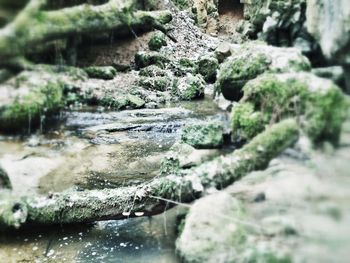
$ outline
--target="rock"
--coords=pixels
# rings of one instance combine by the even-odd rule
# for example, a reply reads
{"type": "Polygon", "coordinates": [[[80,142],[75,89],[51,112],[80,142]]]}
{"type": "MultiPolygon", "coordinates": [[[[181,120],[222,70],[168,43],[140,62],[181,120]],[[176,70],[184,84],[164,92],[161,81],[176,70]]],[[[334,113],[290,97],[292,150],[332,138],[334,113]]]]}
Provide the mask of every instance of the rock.
{"type": "Polygon", "coordinates": [[[231,47],[229,43],[225,42],[221,43],[220,44],[217,48],[216,47],[215,54],[217,58],[220,63],[224,61],[225,59],[231,55],[231,47]]]}
{"type": "Polygon", "coordinates": [[[192,12],[193,12],[195,16],[196,24],[205,32],[209,34],[215,34],[218,32],[219,22],[218,1],[216,0],[193,0],[192,12]]]}
{"type": "Polygon", "coordinates": [[[140,97],[130,94],[128,94],[127,98],[128,104],[132,107],[130,108],[136,109],[141,108],[145,105],[145,101],[140,98],[140,97]]]}
{"type": "Polygon", "coordinates": [[[246,232],[245,225],[238,223],[245,217],[243,205],[236,199],[224,192],[219,193],[207,196],[196,201],[191,207],[189,212],[186,217],[183,230],[176,243],[176,249],[186,262],[236,262],[240,249],[246,238],[246,232]]]}
{"type": "Polygon", "coordinates": [[[350,29],[350,4],[348,0],[340,0],[336,1],[330,0],[307,0],[307,9],[306,13],[307,21],[307,28],[310,33],[319,43],[322,49],[323,53],[329,61],[334,61],[341,64],[350,64],[350,37],[349,33],[350,29]]]}
{"type": "Polygon", "coordinates": [[[266,41],[270,44],[280,46],[291,46],[297,37],[305,37],[306,33],[306,29],[303,27],[305,20],[305,10],[306,0],[293,0],[289,1],[271,0],[270,1],[264,0],[256,0],[254,1],[245,1],[244,15],[245,19],[250,22],[241,26],[241,32],[243,32],[249,37],[256,38],[257,36],[261,39],[266,41]]]}
{"type": "Polygon", "coordinates": [[[262,228],[265,234],[269,236],[284,235],[294,235],[298,233],[297,228],[295,220],[285,216],[268,216],[264,218],[263,217],[261,224],[262,224],[262,228]]]}
{"type": "Polygon", "coordinates": [[[245,103],[241,102],[233,106],[231,118],[232,120],[232,127],[233,141],[239,141],[241,140],[246,141],[253,138],[257,134],[264,130],[264,124],[263,115],[261,112],[255,111],[254,105],[249,102],[245,103]]]}
{"type": "Polygon", "coordinates": [[[196,149],[192,146],[186,143],[179,142],[174,144],[170,149],[170,150],[164,158],[161,163],[161,168],[160,170],[162,175],[176,174],[180,174],[182,169],[187,169],[194,166],[199,165],[204,162],[208,161],[212,159],[220,154],[218,150],[210,149],[211,150],[196,149]]]}
{"type": "Polygon", "coordinates": [[[301,127],[312,140],[315,144],[325,140],[337,145],[342,125],[347,115],[348,108],[346,99],[339,87],[335,85],[332,81],[318,77],[310,73],[286,73],[282,74],[264,74],[255,79],[248,82],[243,89],[244,95],[244,99],[237,108],[235,106],[232,111],[233,116],[232,121],[233,132],[238,138],[241,134],[250,137],[254,136],[254,128],[257,135],[261,130],[261,125],[267,125],[278,121],[284,118],[292,116],[297,116],[301,127]]]}
{"type": "Polygon", "coordinates": [[[139,85],[144,88],[152,90],[163,91],[164,91],[172,87],[172,82],[170,78],[166,76],[155,76],[157,77],[141,78],[139,81],[139,85]]]}
{"type": "Polygon", "coordinates": [[[345,88],[345,76],[344,69],[340,66],[332,66],[330,67],[318,68],[314,68],[312,69],[312,73],[320,77],[329,79],[331,80],[339,86],[345,88]]]}
{"type": "Polygon", "coordinates": [[[223,142],[223,125],[215,120],[210,122],[205,122],[196,124],[192,124],[185,127],[182,132],[181,138],[182,142],[186,143],[196,148],[217,148],[222,146],[223,142]]]}
{"type": "Polygon", "coordinates": [[[24,71],[13,78],[4,83],[0,91],[0,130],[5,131],[18,132],[29,131],[44,121],[45,117],[59,110],[64,104],[64,90],[69,87],[73,87],[83,80],[87,77],[84,71],[75,68],[47,66],[39,66],[32,71],[24,71]]]}
{"type": "Polygon", "coordinates": [[[218,67],[219,69],[219,64],[218,60],[214,57],[208,57],[210,56],[202,58],[198,62],[198,73],[202,75],[207,82],[211,82],[215,81],[217,72],[218,67]]]}
{"type": "Polygon", "coordinates": [[[166,38],[165,34],[161,32],[158,32],[154,34],[149,41],[148,44],[149,49],[153,51],[158,51],[162,47],[167,45],[166,38]]]}
{"type": "Polygon", "coordinates": [[[232,56],[225,62],[220,67],[216,83],[216,89],[222,92],[225,98],[230,100],[237,101],[243,96],[242,89],[245,84],[250,80],[265,72],[291,72],[309,70],[311,68],[310,63],[307,58],[303,56],[299,50],[294,48],[281,48],[269,46],[258,43],[249,43],[251,44],[239,45],[232,45],[231,48],[232,56]]]}
{"type": "Polygon", "coordinates": [[[9,178],[8,175],[4,169],[0,166],[0,190],[3,189],[9,189],[13,188],[11,187],[11,183],[9,178]]]}
{"type": "Polygon", "coordinates": [[[98,67],[96,66],[92,66],[84,69],[90,78],[104,79],[107,80],[112,79],[116,76],[117,72],[115,68],[111,66],[98,67]]]}
{"type": "Polygon", "coordinates": [[[198,71],[198,65],[193,60],[186,58],[179,58],[181,59],[172,62],[171,65],[171,70],[175,76],[179,77],[183,77],[187,75],[186,74],[190,73],[191,74],[196,74],[198,71]]]}
{"type": "Polygon", "coordinates": [[[155,65],[151,65],[144,68],[140,69],[139,74],[140,76],[149,77],[162,77],[167,76],[168,72],[164,70],[155,65]]]}
{"type": "Polygon", "coordinates": [[[191,4],[191,0],[171,0],[180,10],[184,10],[188,8],[189,8],[192,3],[191,4]]]}
{"type": "Polygon", "coordinates": [[[142,51],[140,52],[138,52],[135,56],[135,63],[138,69],[139,68],[143,68],[147,66],[154,65],[156,65],[161,68],[164,68],[166,64],[170,62],[167,58],[159,53],[154,51],[150,52],[146,52],[142,51]]]}
{"type": "Polygon", "coordinates": [[[179,79],[175,84],[174,93],[182,100],[194,100],[192,99],[202,98],[204,95],[204,89],[205,83],[202,77],[199,75],[194,76],[194,75],[188,73],[185,77],[179,79]]]}

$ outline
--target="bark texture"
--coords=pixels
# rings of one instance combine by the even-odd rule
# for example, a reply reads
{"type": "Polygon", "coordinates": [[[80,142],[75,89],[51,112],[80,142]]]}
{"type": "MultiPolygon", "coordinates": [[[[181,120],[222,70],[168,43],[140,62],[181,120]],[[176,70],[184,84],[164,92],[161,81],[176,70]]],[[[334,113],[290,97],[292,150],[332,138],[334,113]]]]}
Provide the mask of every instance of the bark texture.
{"type": "Polygon", "coordinates": [[[219,157],[189,170],[184,170],[181,175],[171,175],[155,178],[150,182],[138,186],[124,187],[113,189],[82,191],[68,191],[48,197],[3,197],[0,202],[0,229],[17,228],[27,225],[45,225],[79,223],[139,216],[149,216],[161,213],[172,206],[167,200],[171,200],[175,202],[190,202],[198,198],[209,188],[214,187],[218,189],[224,188],[249,172],[266,168],[271,159],[278,155],[297,140],[299,131],[295,120],[289,119],[275,124],[257,136],[241,149],[228,155],[219,157]]]}
{"type": "Polygon", "coordinates": [[[154,27],[158,28],[171,20],[171,13],[168,11],[135,11],[133,7],[137,4],[138,0],[111,0],[104,4],[95,6],[87,4],[64,8],[58,10],[44,11],[40,9],[46,4],[46,0],[31,0],[13,21],[0,30],[0,60],[4,61],[14,57],[20,56],[30,49],[46,42],[71,36],[82,34],[89,34],[111,30],[120,31],[125,31],[135,27],[141,27],[150,28],[154,27]]]}

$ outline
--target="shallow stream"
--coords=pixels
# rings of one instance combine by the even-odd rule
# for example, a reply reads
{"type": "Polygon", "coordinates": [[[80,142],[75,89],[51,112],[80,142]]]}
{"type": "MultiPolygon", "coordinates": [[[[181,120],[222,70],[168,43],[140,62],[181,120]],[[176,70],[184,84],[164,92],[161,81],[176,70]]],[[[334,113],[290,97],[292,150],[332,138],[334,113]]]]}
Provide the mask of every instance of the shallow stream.
{"type": "MultiPolygon", "coordinates": [[[[211,99],[191,102],[183,102],[159,109],[128,110],[117,112],[106,111],[98,108],[83,108],[64,111],[40,133],[18,137],[0,136],[0,163],[8,173],[13,185],[13,192],[17,195],[40,194],[63,191],[72,187],[90,189],[123,186],[148,181],[158,174],[161,160],[174,143],[180,140],[182,127],[187,124],[209,119],[219,119],[225,122],[227,117],[216,106],[211,99]]],[[[176,216],[178,212],[178,208],[151,218],[140,218],[101,222],[92,225],[63,227],[58,226],[47,229],[32,229],[12,236],[4,235],[0,238],[0,258],[13,262],[179,262],[174,250],[176,234],[176,216]]]]}

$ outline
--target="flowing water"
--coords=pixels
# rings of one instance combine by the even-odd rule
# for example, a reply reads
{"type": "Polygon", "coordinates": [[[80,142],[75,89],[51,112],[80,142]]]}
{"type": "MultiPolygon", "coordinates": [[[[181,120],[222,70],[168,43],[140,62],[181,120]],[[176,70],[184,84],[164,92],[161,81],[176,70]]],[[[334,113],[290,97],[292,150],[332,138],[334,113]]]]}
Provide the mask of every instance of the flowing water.
{"type": "MultiPolygon", "coordinates": [[[[115,187],[143,182],[151,179],[158,174],[161,160],[174,143],[180,140],[181,128],[187,124],[209,119],[218,119],[225,122],[227,118],[216,106],[210,99],[206,100],[175,104],[162,109],[146,109],[115,112],[104,111],[97,108],[86,108],[64,111],[46,126],[43,133],[19,137],[0,137],[0,163],[8,173],[13,185],[13,192],[17,195],[40,194],[62,191],[74,187],[89,189],[115,187]]],[[[174,250],[176,234],[176,216],[179,209],[173,209],[163,214],[150,218],[140,218],[101,222],[91,225],[64,227],[58,226],[47,229],[30,229],[12,236],[2,235],[0,242],[0,254],[1,262],[155,262],[179,262],[174,250]]]]}

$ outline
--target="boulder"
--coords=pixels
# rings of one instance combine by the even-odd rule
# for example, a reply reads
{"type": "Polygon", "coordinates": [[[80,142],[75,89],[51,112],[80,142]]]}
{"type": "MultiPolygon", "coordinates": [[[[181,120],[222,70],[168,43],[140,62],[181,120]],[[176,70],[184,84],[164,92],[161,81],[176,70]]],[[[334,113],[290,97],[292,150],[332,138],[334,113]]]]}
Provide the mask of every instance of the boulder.
{"type": "Polygon", "coordinates": [[[310,73],[286,73],[282,74],[264,74],[255,79],[248,82],[243,89],[244,96],[237,106],[232,109],[232,120],[233,136],[240,138],[240,136],[251,138],[260,132],[263,126],[277,122],[284,118],[292,116],[296,116],[301,127],[308,136],[316,143],[326,140],[336,144],[338,143],[342,125],[347,116],[348,104],[345,97],[339,87],[335,85],[332,81],[318,77],[310,73]]]}
{"type": "Polygon", "coordinates": [[[350,2],[347,0],[307,0],[307,9],[306,13],[307,21],[307,28],[310,33],[319,43],[325,56],[331,61],[342,64],[350,64],[350,2]]]}
{"type": "Polygon", "coordinates": [[[86,73],[82,70],[76,68],[53,66],[38,66],[32,71],[24,71],[11,79],[4,83],[0,91],[0,130],[4,131],[19,132],[31,130],[31,128],[37,126],[45,120],[45,117],[59,110],[65,104],[64,95],[64,90],[70,87],[73,87],[87,78],[86,73]]]}
{"type": "Polygon", "coordinates": [[[160,32],[158,32],[154,34],[149,41],[148,44],[149,49],[153,51],[158,51],[162,47],[167,45],[166,37],[164,33],[160,32]]]}
{"type": "Polygon", "coordinates": [[[242,203],[225,192],[210,195],[200,199],[193,204],[185,219],[185,223],[182,231],[176,243],[176,248],[182,258],[187,262],[195,263],[198,262],[233,262],[246,238],[246,226],[238,222],[245,217],[244,209],[242,203]]]}
{"type": "Polygon", "coordinates": [[[231,45],[231,50],[232,56],[227,59],[220,67],[216,83],[216,89],[223,94],[226,99],[237,101],[243,96],[242,87],[250,80],[265,72],[293,72],[309,70],[311,69],[310,63],[307,58],[303,56],[299,50],[295,48],[282,48],[270,46],[258,42],[254,43],[244,44],[246,45],[231,45]]]}
{"type": "Polygon", "coordinates": [[[174,92],[181,100],[191,100],[199,98],[201,98],[204,96],[204,92],[205,82],[201,76],[199,75],[193,75],[189,73],[185,76],[185,77],[181,78],[175,83],[174,92]]]}

